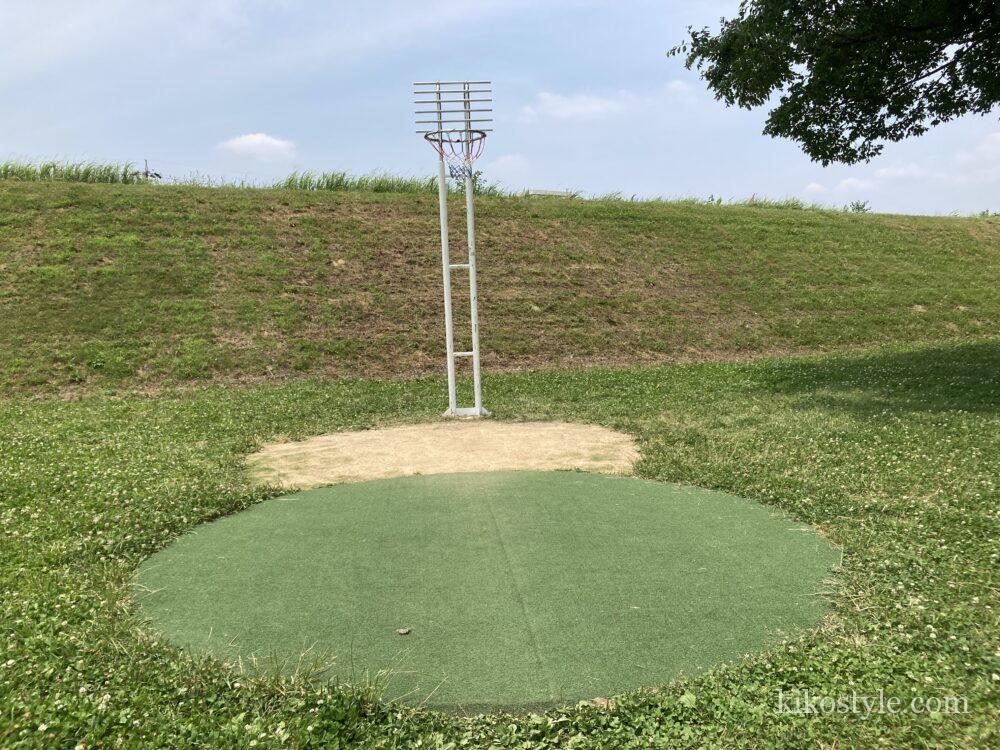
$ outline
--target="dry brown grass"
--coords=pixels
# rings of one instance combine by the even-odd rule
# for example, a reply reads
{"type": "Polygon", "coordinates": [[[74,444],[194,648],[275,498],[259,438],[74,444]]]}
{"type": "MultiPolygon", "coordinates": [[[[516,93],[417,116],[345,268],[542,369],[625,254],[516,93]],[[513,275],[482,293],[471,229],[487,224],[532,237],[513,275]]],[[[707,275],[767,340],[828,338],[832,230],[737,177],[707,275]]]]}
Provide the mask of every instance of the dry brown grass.
{"type": "MultiPolygon", "coordinates": [[[[407,377],[440,371],[444,354],[436,198],[429,195],[0,182],[0,375],[6,392],[84,387],[151,388],[194,382],[251,382],[309,376],[407,377]]],[[[975,338],[987,335],[1000,317],[1000,220],[885,216],[762,207],[481,197],[478,204],[483,362],[488,370],[751,358],[763,355],[975,338]]],[[[464,217],[457,201],[451,213],[454,257],[463,256],[464,217]]],[[[466,313],[461,274],[456,274],[457,316],[466,313]]]]}

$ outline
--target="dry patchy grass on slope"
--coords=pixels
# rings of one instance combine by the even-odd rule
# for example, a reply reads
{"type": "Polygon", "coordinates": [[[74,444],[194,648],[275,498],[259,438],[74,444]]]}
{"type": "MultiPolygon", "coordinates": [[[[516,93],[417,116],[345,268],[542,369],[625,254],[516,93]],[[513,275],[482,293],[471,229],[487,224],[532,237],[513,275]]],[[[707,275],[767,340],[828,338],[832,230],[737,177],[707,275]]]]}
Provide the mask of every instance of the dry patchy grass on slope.
{"type": "MultiPolygon", "coordinates": [[[[189,381],[239,381],[300,375],[407,376],[440,370],[443,356],[436,197],[422,194],[331,193],[223,188],[0,182],[0,382],[7,393],[72,386],[145,387],[189,381]]],[[[479,199],[481,315],[486,368],[505,369],[718,358],[976,338],[990,333],[1000,316],[1000,219],[904,217],[762,207],[485,197],[479,199]]],[[[456,256],[462,256],[464,218],[457,200],[452,212],[456,256]]]]}

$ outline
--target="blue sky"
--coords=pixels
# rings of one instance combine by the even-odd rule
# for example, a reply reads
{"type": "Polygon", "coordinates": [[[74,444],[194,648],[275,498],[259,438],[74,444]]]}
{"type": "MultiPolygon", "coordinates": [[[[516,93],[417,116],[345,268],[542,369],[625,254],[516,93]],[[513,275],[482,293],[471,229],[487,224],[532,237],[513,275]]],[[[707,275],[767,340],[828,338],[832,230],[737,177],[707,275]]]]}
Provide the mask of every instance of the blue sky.
{"type": "Polygon", "coordinates": [[[697,77],[664,52],[684,37],[685,26],[710,24],[734,12],[739,3],[635,0],[409,0],[87,0],[6,0],[0,8],[4,44],[0,49],[0,157],[142,162],[178,178],[197,173],[224,179],[273,179],[295,169],[432,174],[434,153],[413,133],[410,83],[415,80],[492,78],[498,118],[481,163],[486,177],[514,188],[574,189],[651,196],[793,197],[833,205],[865,199],[878,211],[945,214],[1000,210],[1000,123],[996,112],[947,124],[918,139],[888,146],[884,154],[867,165],[822,167],[806,158],[794,144],[761,135],[765,112],[728,109],[711,97],[697,77]]]}

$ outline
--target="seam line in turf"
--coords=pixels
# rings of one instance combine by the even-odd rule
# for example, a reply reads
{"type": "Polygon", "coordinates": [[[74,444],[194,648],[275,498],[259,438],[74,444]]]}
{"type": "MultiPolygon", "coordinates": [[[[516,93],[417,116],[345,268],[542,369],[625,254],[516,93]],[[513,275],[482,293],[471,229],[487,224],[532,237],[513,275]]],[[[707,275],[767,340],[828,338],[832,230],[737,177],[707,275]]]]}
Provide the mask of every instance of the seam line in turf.
{"type": "Polygon", "coordinates": [[[554,696],[555,690],[553,682],[546,668],[537,637],[521,592],[516,580],[510,558],[501,529],[494,512],[492,502],[487,498],[486,505],[496,532],[497,538],[512,587],[529,635],[540,675],[549,688],[550,696],[554,696]]]}

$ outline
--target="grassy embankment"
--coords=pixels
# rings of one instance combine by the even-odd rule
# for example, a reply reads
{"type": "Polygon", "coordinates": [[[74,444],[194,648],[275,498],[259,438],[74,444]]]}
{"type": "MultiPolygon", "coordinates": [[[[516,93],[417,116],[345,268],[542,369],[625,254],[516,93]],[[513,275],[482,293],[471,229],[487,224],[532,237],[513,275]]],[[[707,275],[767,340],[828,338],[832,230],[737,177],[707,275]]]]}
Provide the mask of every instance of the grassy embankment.
{"type": "Polygon", "coordinates": [[[660,747],[988,747],[997,745],[997,509],[1000,505],[1000,366],[997,220],[899,217],[773,208],[485,198],[480,203],[488,405],[498,419],[569,419],[608,425],[635,434],[642,450],[641,476],[722,490],[767,503],[818,527],[845,551],[831,618],[820,631],[710,672],[621,697],[611,710],[583,703],[537,716],[462,719],[379,704],[370,686],[344,687],[309,679],[251,675],[177,651],[136,623],[129,585],[138,563],[184,531],[280,492],[251,482],[243,457],[262,441],[438,417],[443,400],[441,377],[374,381],[365,376],[414,376],[441,369],[434,195],[4,182],[0,190],[0,746],[5,747],[660,747]],[[964,697],[968,712],[809,716],[779,712],[778,690],[832,696],[964,697]],[[816,356],[738,362],[742,357],[811,352],[816,356]],[[716,361],[649,367],[637,363],[681,359],[716,361]],[[623,369],[581,369],[596,363],[632,365],[623,369]],[[500,368],[543,367],[543,372],[496,372],[500,368]]]}
{"type": "MultiPolygon", "coordinates": [[[[442,322],[436,196],[430,193],[344,192],[0,181],[0,382],[6,393],[73,386],[148,387],[195,381],[236,382],[318,375],[390,377],[420,375],[442,369],[442,322]]],[[[1000,219],[906,217],[767,207],[501,197],[479,198],[481,316],[484,364],[489,370],[714,359],[852,349],[878,345],[969,340],[991,334],[1000,320],[1000,219]]],[[[458,198],[452,212],[456,254],[461,255],[463,220],[458,198]]]]}

